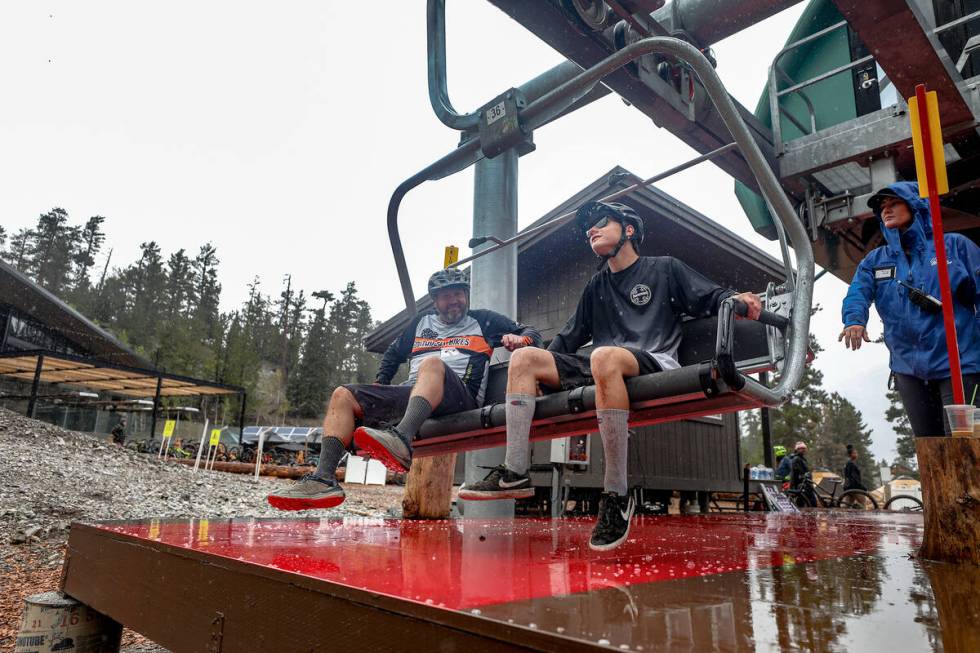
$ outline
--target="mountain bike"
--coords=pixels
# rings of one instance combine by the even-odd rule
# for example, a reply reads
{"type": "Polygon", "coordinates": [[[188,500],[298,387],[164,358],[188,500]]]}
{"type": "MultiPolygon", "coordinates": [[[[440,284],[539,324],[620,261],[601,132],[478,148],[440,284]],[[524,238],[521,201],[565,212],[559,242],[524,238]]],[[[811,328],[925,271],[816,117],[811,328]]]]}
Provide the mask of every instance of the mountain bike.
{"type": "Polygon", "coordinates": [[[833,486],[833,491],[829,492],[819,485],[813,482],[812,475],[808,472],[804,477],[800,488],[791,489],[784,491],[798,508],[819,507],[828,509],[833,508],[838,508],[854,510],[878,510],[878,504],[875,498],[867,491],[858,489],[850,489],[838,494],[838,490],[843,481],[839,479],[829,479],[833,486]],[[813,504],[811,497],[815,497],[817,504],[813,504]]]}

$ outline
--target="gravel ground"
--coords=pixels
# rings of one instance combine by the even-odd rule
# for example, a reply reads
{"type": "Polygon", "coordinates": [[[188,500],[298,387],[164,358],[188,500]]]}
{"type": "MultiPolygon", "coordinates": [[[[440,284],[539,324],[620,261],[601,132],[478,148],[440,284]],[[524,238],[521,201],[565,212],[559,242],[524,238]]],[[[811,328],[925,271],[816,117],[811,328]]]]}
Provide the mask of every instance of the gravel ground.
{"type": "MultiPolygon", "coordinates": [[[[256,482],[249,476],[216,472],[193,472],[192,468],[171,462],[159,462],[154,455],[138,454],[91,435],[65,430],[0,408],[0,576],[3,580],[0,596],[0,650],[10,650],[18,628],[25,596],[57,588],[70,522],[77,520],[200,517],[209,518],[283,516],[264,501],[269,490],[289,481],[262,478],[256,482]]],[[[347,501],[336,509],[303,513],[312,517],[349,515],[386,516],[399,514],[402,488],[347,485],[347,501]]],[[[128,630],[124,635],[124,650],[131,653],[164,651],[128,630]]]]}

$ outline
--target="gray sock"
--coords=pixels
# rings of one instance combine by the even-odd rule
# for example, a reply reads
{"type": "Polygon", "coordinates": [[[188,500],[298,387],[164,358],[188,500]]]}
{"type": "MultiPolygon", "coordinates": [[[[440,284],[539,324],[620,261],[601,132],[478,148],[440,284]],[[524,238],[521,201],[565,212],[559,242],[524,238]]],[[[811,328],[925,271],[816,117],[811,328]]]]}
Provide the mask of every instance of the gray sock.
{"type": "Polygon", "coordinates": [[[415,436],[423,423],[433,412],[433,408],[429,402],[424,398],[420,396],[411,396],[408,402],[406,410],[402,419],[395,428],[408,444],[415,436]]]}
{"type": "Polygon", "coordinates": [[[318,466],[315,473],[316,476],[327,480],[336,480],[335,473],[338,465],[340,461],[347,452],[346,448],[342,441],[335,437],[324,435],[322,439],[320,456],[318,466]]]}
{"type": "Polygon", "coordinates": [[[515,393],[505,395],[505,405],[507,440],[507,446],[504,464],[509,470],[518,474],[526,474],[529,464],[529,434],[535,408],[535,395],[515,393]]]}
{"type": "Polygon", "coordinates": [[[629,411],[622,409],[598,409],[596,412],[602,441],[605,464],[604,477],[604,489],[608,492],[614,492],[621,496],[626,496],[628,485],[627,475],[628,465],[628,423],[629,411]]]}

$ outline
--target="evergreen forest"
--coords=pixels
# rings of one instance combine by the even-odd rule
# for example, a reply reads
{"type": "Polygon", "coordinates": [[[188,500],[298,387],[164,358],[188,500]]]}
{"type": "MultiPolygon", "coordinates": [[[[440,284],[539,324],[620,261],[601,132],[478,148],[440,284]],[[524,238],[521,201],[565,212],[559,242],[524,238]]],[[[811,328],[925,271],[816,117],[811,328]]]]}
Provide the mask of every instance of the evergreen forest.
{"type": "MultiPolygon", "coordinates": [[[[220,254],[212,243],[165,253],[154,240],[141,243],[136,261],[117,262],[107,248],[106,217],[95,216],[76,224],[61,207],[39,215],[35,226],[9,233],[0,225],[0,253],[5,261],[111,333],[161,371],[245,387],[247,394],[246,419],[251,423],[278,424],[290,420],[311,420],[321,417],[331,389],[342,383],[373,381],[379,358],[363,349],[363,338],[374,326],[369,305],[360,298],[353,281],[340,288],[319,289],[310,293],[294,287],[288,274],[278,289],[268,290],[257,276],[248,286],[244,304],[230,311],[221,310],[220,254]]],[[[237,416],[238,405],[228,405],[229,411],[237,416]]]]}

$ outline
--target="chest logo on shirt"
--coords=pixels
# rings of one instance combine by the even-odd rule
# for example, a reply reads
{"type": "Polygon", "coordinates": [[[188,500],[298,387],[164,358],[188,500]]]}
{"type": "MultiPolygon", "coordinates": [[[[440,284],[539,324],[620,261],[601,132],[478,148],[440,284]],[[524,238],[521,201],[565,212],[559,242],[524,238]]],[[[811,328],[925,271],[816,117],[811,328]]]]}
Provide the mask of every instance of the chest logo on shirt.
{"type": "Polygon", "coordinates": [[[641,306],[645,305],[650,302],[652,295],[650,287],[644,284],[636,284],[630,291],[630,300],[634,305],[641,306]]]}

